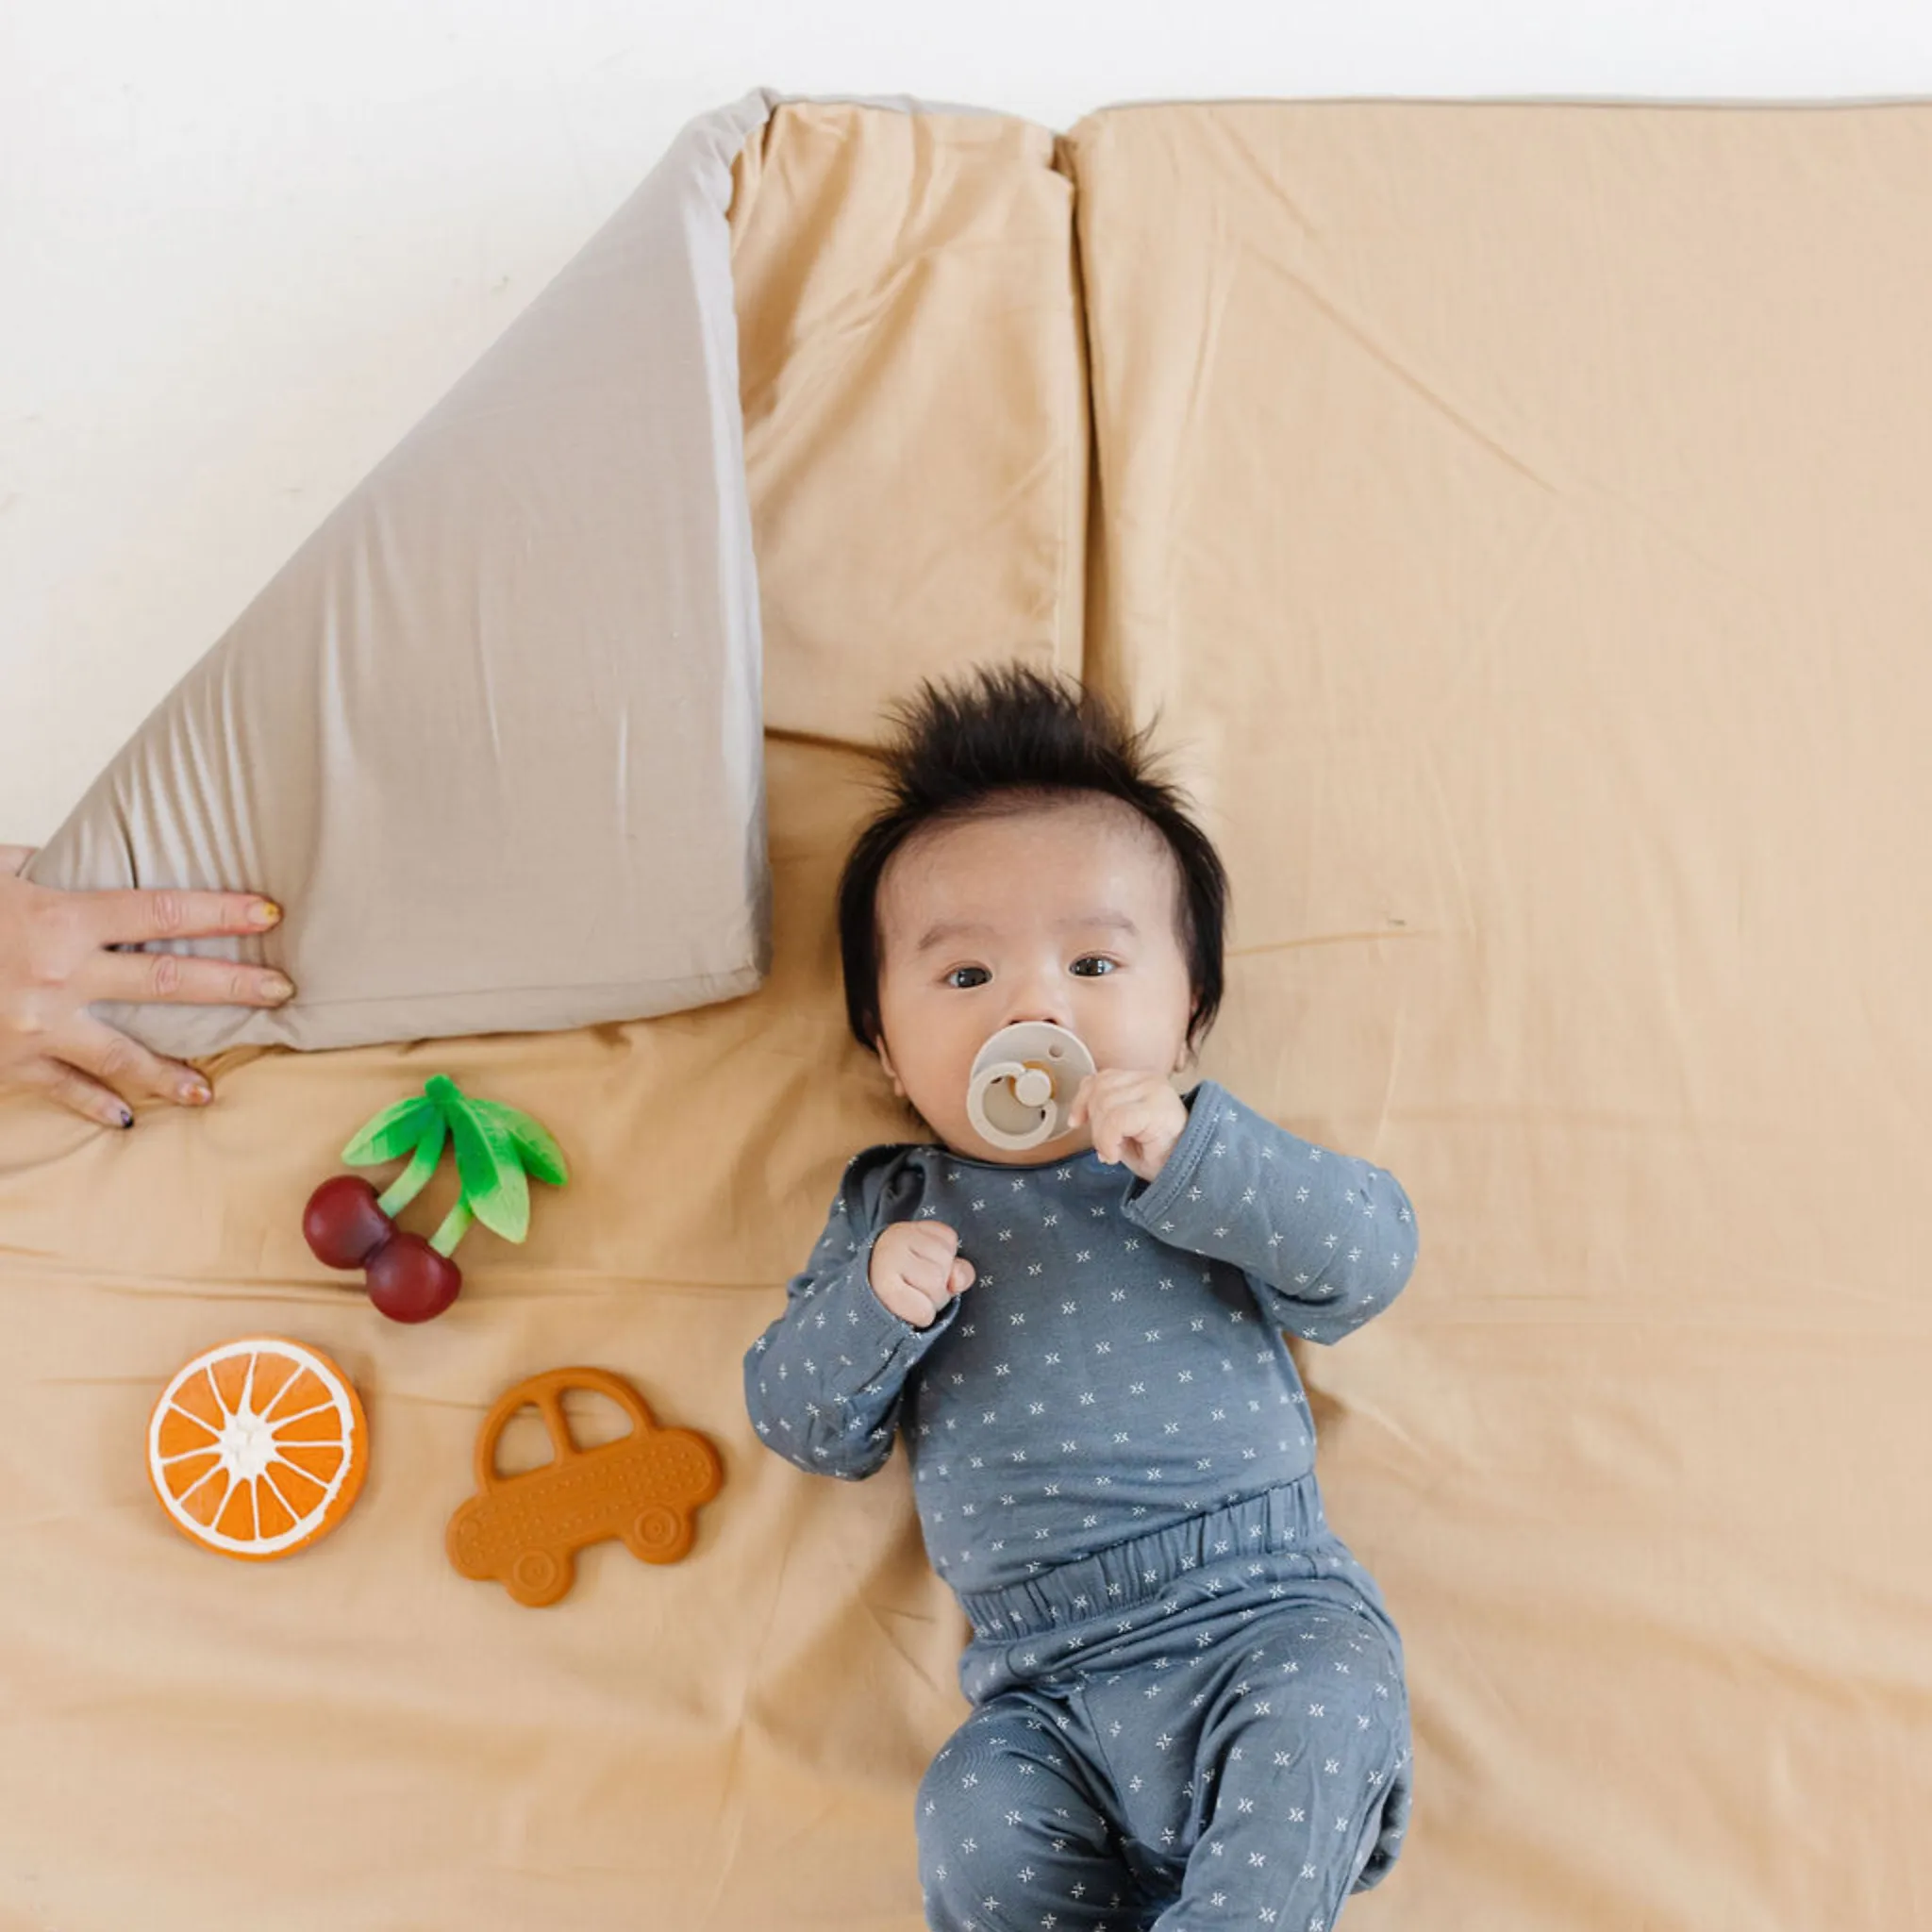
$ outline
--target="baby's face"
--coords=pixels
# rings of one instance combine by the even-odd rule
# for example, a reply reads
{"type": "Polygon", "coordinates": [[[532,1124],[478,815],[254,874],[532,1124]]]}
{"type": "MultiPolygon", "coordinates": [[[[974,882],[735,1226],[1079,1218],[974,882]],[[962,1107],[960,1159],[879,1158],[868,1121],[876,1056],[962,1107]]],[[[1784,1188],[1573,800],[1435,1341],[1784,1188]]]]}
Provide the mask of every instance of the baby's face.
{"type": "Polygon", "coordinates": [[[1092,1144],[1088,1127],[1018,1153],[995,1147],[977,1135],[967,1116],[967,1086],[974,1058],[990,1035],[1014,1021],[1046,1020],[1077,1033],[1102,1071],[1116,1068],[1174,1074],[1185,1064],[1192,987],[1176,927],[1179,871],[1161,837],[1127,806],[1094,794],[916,834],[889,862],[879,885],[881,1059],[894,1085],[949,1148],[979,1158],[1015,1166],[1063,1158],[1092,1144]]]}

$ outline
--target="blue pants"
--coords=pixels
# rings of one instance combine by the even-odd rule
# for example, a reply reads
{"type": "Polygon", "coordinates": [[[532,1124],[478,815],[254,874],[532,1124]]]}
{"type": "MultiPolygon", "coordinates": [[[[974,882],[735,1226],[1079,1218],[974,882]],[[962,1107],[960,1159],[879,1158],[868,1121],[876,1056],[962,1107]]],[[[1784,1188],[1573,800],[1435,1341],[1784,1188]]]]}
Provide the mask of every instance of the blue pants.
{"type": "Polygon", "coordinates": [[[1001,1641],[977,1637],[961,1668],[977,1707],[927,1769],[915,1810],[926,1918],[937,1932],[1204,1932],[1208,1928],[1273,1926],[1279,1932],[1330,1932],[1350,1891],[1377,1884],[1397,1857],[1409,1808],[1410,1740],[1400,1642],[1372,1581],[1319,1520],[1319,1502],[1281,1491],[1133,1542],[968,1607],[979,1631],[996,1620],[1001,1641]]]}

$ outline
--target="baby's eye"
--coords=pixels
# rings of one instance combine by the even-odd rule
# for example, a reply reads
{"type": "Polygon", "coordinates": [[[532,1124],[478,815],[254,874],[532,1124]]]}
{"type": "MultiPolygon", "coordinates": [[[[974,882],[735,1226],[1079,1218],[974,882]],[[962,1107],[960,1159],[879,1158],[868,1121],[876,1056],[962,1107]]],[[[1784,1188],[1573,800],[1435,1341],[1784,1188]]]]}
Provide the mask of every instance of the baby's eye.
{"type": "Polygon", "coordinates": [[[1116,970],[1118,962],[1108,956],[1089,955],[1080,958],[1072,962],[1071,971],[1083,976],[1102,976],[1116,970]]]}
{"type": "Polygon", "coordinates": [[[944,975],[942,983],[950,987],[965,990],[986,984],[991,975],[985,968],[974,965],[953,968],[944,975]]]}

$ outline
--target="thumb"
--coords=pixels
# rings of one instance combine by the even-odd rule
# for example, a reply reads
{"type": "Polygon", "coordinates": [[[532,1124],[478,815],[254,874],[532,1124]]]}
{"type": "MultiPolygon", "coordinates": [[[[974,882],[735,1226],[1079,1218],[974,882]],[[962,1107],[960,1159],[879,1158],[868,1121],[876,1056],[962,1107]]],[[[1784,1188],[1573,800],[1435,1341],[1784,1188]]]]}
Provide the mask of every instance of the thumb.
{"type": "Polygon", "coordinates": [[[975,1277],[975,1272],[971,1262],[959,1257],[954,1260],[948,1277],[948,1291],[951,1295],[958,1295],[971,1286],[975,1277]]]}

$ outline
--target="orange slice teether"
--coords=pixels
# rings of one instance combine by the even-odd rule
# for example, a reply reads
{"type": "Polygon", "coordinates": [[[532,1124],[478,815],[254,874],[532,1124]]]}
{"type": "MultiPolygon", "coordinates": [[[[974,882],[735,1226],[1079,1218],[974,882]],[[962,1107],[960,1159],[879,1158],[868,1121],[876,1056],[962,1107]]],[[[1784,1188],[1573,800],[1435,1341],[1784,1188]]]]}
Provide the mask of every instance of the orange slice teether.
{"type": "Polygon", "coordinates": [[[354,1387],[326,1356],[278,1338],[251,1337],[221,1344],[189,1361],[173,1378],[153,1408],[148,1434],[148,1474],[169,1520],[196,1544],[240,1559],[268,1560],[297,1551],[330,1532],[348,1511],[361,1488],[367,1458],[367,1424],[354,1387]]]}

